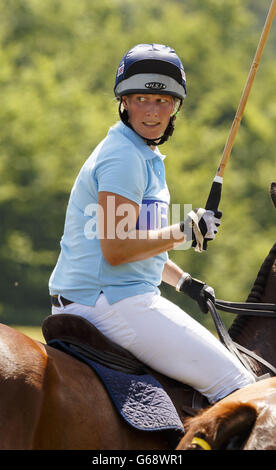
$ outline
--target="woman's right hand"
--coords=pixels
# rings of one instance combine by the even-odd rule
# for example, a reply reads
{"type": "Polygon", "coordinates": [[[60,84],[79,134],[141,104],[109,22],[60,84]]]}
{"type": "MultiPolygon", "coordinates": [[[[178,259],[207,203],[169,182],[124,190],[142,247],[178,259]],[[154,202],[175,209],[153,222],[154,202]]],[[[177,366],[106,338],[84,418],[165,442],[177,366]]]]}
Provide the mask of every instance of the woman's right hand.
{"type": "Polygon", "coordinates": [[[190,231],[190,237],[193,241],[192,245],[197,251],[207,250],[207,242],[213,240],[217,233],[219,227],[221,223],[222,212],[218,211],[215,212],[201,208],[193,210],[189,212],[185,221],[180,224],[181,230],[188,235],[188,231],[190,231]]]}

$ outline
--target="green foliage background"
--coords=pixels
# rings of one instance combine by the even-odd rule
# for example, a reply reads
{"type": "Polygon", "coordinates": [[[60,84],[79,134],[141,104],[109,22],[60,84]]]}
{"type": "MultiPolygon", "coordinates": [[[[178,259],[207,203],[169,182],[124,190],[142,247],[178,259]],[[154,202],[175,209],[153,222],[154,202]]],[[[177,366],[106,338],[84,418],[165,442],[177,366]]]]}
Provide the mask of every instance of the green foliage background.
{"type": "MultiPolygon", "coordinates": [[[[0,86],[1,94],[0,117],[0,267],[0,322],[38,325],[50,312],[48,296],[48,279],[57,259],[68,197],[75,178],[82,164],[110,127],[118,120],[117,105],[113,95],[115,70],[123,54],[135,44],[152,42],[170,44],[183,61],[187,76],[188,96],[178,118],[174,137],[160,149],[166,154],[167,179],[171,191],[172,203],[191,204],[195,207],[204,206],[252,61],[269,6],[270,1],[228,0],[139,0],[2,0],[0,4],[0,86]]],[[[225,176],[222,199],[223,221],[219,234],[206,253],[199,254],[192,251],[172,251],[169,256],[187,271],[213,286],[218,297],[234,301],[245,300],[261,264],[275,240],[275,217],[268,193],[270,183],[275,180],[276,120],[276,63],[275,59],[276,27],[274,22],[253,87],[225,176]]],[[[210,319],[198,313],[197,308],[168,286],[162,286],[162,293],[211,328],[210,319]]],[[[227,324],[233,320],[224,316],[227,324]]]]}

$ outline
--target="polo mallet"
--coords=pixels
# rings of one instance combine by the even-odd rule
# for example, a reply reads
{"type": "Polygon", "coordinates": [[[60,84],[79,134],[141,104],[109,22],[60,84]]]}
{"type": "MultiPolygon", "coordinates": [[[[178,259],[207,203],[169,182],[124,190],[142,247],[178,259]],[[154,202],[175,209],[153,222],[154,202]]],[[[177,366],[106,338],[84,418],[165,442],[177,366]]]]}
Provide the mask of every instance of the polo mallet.
{"type": "Polygon", "coordinates": [[[260,39],[250,70],[242,95],[241,99],[226,142],[220,163],[215,177],[212,184],[211,188],[205,208],[210,210],[217,211],[221,198],[223,178],[226,167],[234,142],[244,111],[249,95],[253,83],[264,48],[272,23],[276,10],[276,0],[272,0],[272,1],[260,39]]]}

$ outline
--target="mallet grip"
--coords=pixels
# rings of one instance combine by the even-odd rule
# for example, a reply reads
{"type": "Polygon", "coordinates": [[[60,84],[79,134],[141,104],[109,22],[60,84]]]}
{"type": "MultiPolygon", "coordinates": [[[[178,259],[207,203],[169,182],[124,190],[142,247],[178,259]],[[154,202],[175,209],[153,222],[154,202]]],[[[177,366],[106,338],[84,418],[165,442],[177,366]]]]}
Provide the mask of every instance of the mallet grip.
{"type": "Polygon", "coordinates": [[[218,210],[219,205],[221,197],[222,189],[222,181],[223,181],[222,177],[216,176],[213,181],[212,184],[210,192],[205,207],[206,210],[211,210],[215,212],[218,210]]]}

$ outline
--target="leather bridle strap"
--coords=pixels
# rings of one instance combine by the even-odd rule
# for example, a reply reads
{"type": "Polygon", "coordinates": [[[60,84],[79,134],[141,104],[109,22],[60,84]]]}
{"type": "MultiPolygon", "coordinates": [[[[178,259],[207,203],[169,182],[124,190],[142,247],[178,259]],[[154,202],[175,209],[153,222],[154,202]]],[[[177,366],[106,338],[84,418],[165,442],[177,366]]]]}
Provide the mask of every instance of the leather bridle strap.
{"type": "Polygon", "coordinates": [[[252,316],[256,316],[275,317],[276,320],[276,304],[256,303],[246,303],[230,302],[217,299],[215,302],[215,306],[220,310],[234,314],[252,316]]]}
{"type": "Polygon", "coordinates": [[[207,301],[208,308],[210,312],[217,330],[218,335],[220,340],[229,351],[237,357],[240,361],[246,368],[248,370],[252,373],[252,370],[250,364],[245,357],[240,354],[235,344],[231,338],[222,320],[217,311],[213,302],[209,298],[207,301]]]}
{"type": "Polygon", "coordinates": [[[271,371],[276,376],[276,368],[255,353],[239,345],[233,341],[216,309],[216,307],[222,310],[233,313],[239,314],[259,316],[274,316],[276,320],[276,304],[239,303],[227,302],[220,300],[215,301],[215,305],[210,299],[207,300],[207,304],[217,330],[218,335],[220,340],[231,353],[235,355],[246,368],[248,370],[254,375],[256,380],[260,380],[271,375],[267,374],[257,377],[253,372],[250,363],[240,352],[244,353],[261,363],[271,371]]]}
{"type": "MultiPolygon", "coordinates": [[[[265,360],[253,352],[242,346],[237,344],[235,341],[234,343],[237,349],[244,353],[248,355],[259,362],[260,362],[273,372],[273,373],[276,377],[276,368],[269,363],[265,360]]],[[[263,376],[259,377],[262,378],[263,378],[263,376]]]]}

